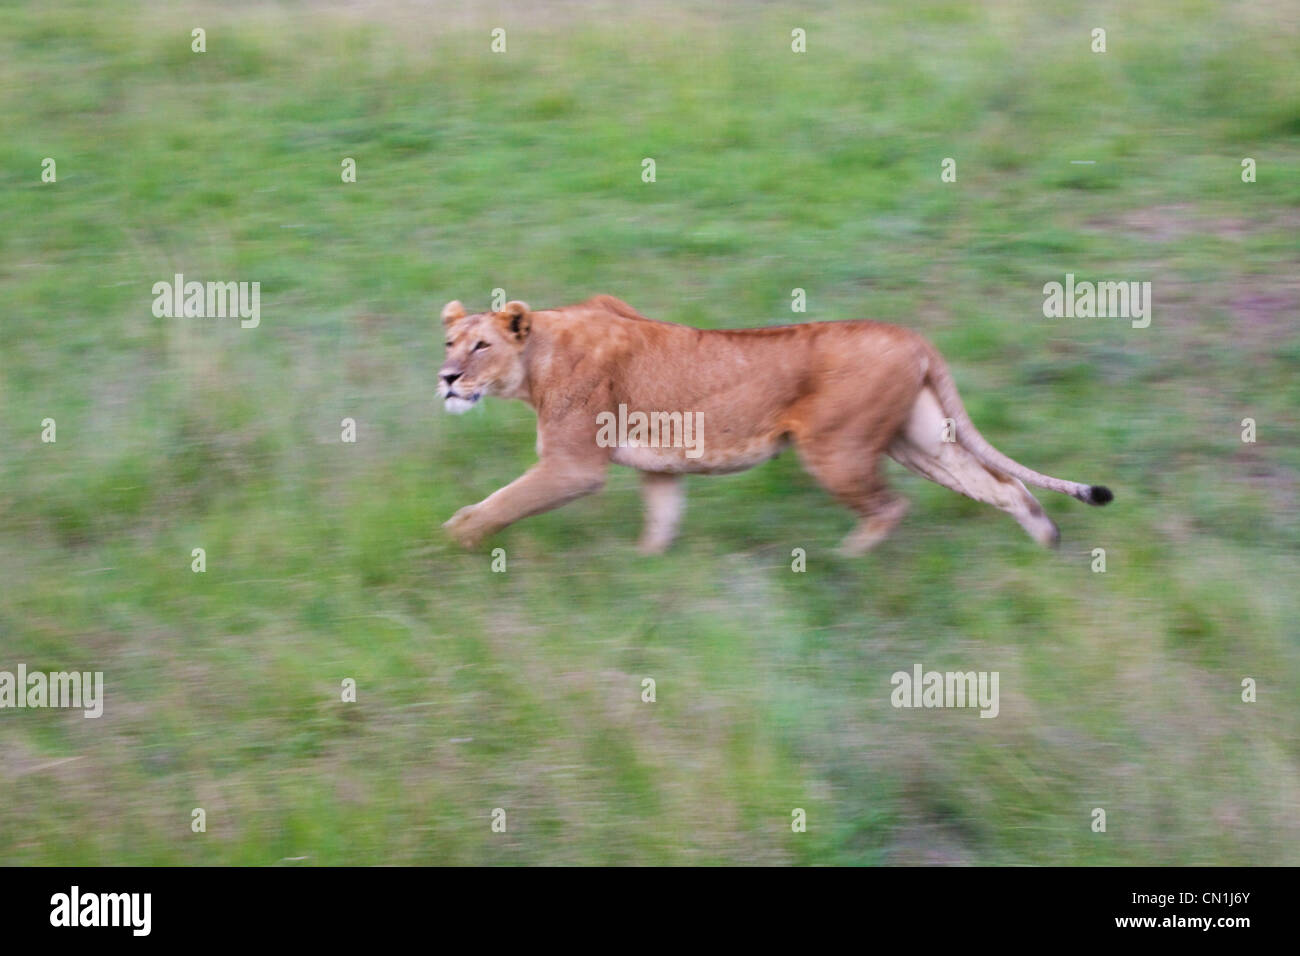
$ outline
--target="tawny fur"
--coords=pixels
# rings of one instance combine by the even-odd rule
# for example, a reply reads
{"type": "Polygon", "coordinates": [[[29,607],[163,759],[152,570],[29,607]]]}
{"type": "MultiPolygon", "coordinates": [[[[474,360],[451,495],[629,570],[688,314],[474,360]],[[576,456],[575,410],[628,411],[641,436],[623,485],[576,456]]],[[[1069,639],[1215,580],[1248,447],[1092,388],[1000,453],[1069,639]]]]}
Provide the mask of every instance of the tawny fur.
{"type": "Polygon", "coordinates": [[[518,520],[601,489],[610,462],[642,470],[647,518],[640,546],[647,552],[663,551],[674,539],[684,506],[682,474],[737,472],[761,463],[793,444],[807,470],[859,519],[842,548],[860,554],[885,538],[907,507],[886,485],[879,464],[885,454],[925,477],[1011,514],[1037,541],[1053,546],[1058,530],[1026,488],[1025,482],[1102,505],[1112,498],[1105,488],[1057,479],[1026,468],[993,448],[971,424],[942,357],[925,339],[908,329],[872,321],[846,321],[739,330],[705,330],[649,319],[613,296],[599,296],[577,305],[538,312],[515,300],[499,312],[467,314],[458,301],[443,310],[448,346],[438,390],[450,410],[464,410],[486,395],[523,400],[537,412],[539,462],[520,478],[480,502],[460,510],[443,526],[466,548],[518,520]],[[627,411],[701,413],[704,430],[698,458],[681,447],[600,447],[597,441],[599,413],[616,413],[622,404],[627,411]]]}

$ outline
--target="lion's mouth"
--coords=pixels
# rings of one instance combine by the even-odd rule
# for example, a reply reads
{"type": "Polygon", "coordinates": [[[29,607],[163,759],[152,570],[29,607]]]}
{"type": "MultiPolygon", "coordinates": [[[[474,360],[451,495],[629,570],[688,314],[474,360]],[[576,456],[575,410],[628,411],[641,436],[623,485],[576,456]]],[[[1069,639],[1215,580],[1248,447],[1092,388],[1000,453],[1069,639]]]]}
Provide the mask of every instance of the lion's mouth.
{"type": "Polygon", "coordinates": [[[450,389],[444,397],[444,406],[446,411],[455,414],[463,413],[473,407],[482,396],[482,391],[476,391],[466,396],[450,389]]]}

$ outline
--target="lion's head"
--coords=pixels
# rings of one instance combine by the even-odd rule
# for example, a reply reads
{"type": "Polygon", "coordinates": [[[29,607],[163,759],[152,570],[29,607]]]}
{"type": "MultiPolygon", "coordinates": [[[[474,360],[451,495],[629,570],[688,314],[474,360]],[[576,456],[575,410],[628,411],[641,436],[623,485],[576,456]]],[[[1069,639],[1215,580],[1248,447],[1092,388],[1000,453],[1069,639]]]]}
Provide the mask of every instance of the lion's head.
{"type": "Polygon", "coordinates": [[[521,301],[509,301],[501,311],[467,314],[459,301],[452,301],[443,308],[442,318],[446,331],[446,357],[439,373],[438,393],[450,413],[463,413],[485,395],[510,396],[523,384],[525,373],[522,354],[531,326],[529,306],[521,301]]]}

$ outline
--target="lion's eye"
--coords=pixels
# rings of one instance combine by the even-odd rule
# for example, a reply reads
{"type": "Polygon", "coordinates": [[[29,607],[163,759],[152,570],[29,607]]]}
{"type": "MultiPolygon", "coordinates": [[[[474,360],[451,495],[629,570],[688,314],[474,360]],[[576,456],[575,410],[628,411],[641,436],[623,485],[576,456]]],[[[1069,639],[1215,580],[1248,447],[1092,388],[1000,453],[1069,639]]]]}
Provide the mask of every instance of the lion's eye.
{"type": "Polygon", "coordinates": [[[488,343],[483,341],[479,341],[474,347],[472,351],[478,351],[489,347],[488,343]]]}

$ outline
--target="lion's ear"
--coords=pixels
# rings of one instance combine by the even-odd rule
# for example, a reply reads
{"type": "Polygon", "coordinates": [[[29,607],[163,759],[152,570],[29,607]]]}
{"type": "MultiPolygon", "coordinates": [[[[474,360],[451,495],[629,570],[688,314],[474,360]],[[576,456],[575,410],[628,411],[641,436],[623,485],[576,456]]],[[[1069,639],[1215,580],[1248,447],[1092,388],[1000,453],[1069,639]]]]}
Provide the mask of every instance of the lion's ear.
{"type": "Polygon", "coordinates": [[[465,317],[466,313],[462,303],[458,300],[453,300],[445,305],[440,316],[445,326],[449,327],[461,319],[465,317]]]}
{"type": "Polygon", "coordinates": [[[529,307],[526,303],[517,300],[508,302],[498,314],[498,320],[502,326],[503,332],[518,342],[525,341],[531,329],[531,319],[529,307]]]}

